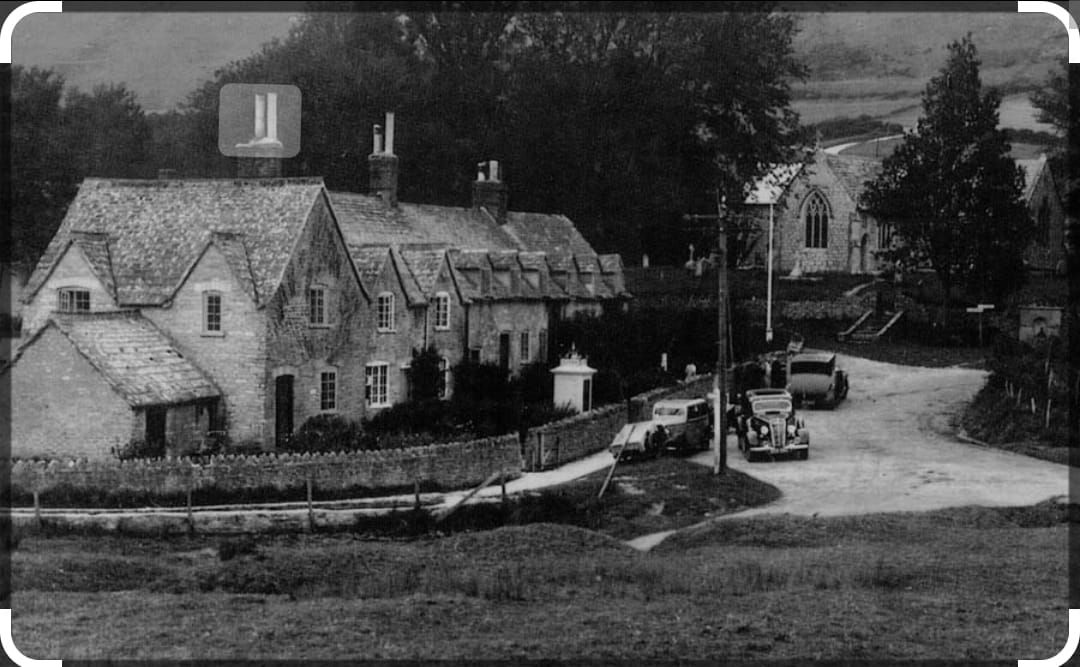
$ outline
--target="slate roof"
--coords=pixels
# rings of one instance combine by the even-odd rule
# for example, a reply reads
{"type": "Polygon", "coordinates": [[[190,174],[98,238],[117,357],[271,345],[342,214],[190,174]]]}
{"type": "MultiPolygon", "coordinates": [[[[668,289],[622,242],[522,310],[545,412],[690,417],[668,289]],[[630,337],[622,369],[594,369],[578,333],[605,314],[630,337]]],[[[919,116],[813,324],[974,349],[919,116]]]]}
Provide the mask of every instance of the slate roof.
{"type": "MultiPolygon", "coordinates": [[[[109,385],[133,407],[179,404],[199,399],[220,397],[221,392],[204,372],[180,353],[164,333],[136,311],[116,311],[97,313],[55,313],[50,316],[50,325],[55,326],[106,380],[109,385]]],[[[33,344],[41,332],[26,345],[33,344]]]]}
{"type": "MultiPolygon", "coordinates": [[[[533,255],[543,253],[551,269],[575,272],[574,256],[578,256],[595,265],[598,260],[594,250],[566,216],[508,211],[506,223],[501,225],[484,212],[469,208],[401,203],[396,208],[386,205],[381,198],[357,193],[331,192],[329,196],[337,219],[350,246],[381,244],[402,249],[446,249],[451,251],[450,262],[456,277],[461,279],[462,298],[480,298],[480,279],[476,269],[481,266],[498,270],[505,266],[514,268],[525,252],[530,254],[529,261],[535,264],[540,261],[533,255]]],[[[545,275],[541,289],[532,288],[522,280],[516,295],[493,277],[487,298],[540,297],[544,291],[550,298],[566,298],[567,294],[545,275]]],[[[406,262],[417,271],[416,278],[421,290],[428,293],[422,265],[413,263],[417,256],[406,254],[406,262]]],[[[592,298],[582,289],[578,296],[592,298]]]]}
{"type": "Polygon", "coordinates": [[[31,300],[76,232],[107,233],[108,256],[115,281],[116,298],[120,304],[160,305],[172,296],[216,232],[230,232],[243,235],[222,243],[222,249],[235,265],[242,265],[239,249],[244,248],[251,278],[260,303],[265,303],[276,288],[304,225],[323,188],[321,179],[197,180],[122,180],[93,178],[84,180],[59,229],[40,260],[28,284],[24,299],[31,300]]]}
{"type": "Polygon", "coordinates": [[[517,243],[517,247],[522,250],[539,251],[550,253],[595,254],[594,250],[566,216],[535,213],[513,212],[507,212],[507,221],[504,226],[505,230],[517,243]]]}
{"type": "Polygon", "coordinates": [[[874,179],[882,170],[882,162],[872,158],[854,156],[826,154],[825,158],[828,166],[834,173],[849,196],[858,204],[860,196],[865,189],[864,185],[866,181],[874,179]]]}
{"type": "Polygon", "coordinates": [[[409,265],[396,248],[392,246],[377,244],[367,244],[363,245],[349,245],[349,253],[364,285],[372,291],[378,286],[388,262],[392,265],[409,305],[415,305],[426,303],[426,298],[409,265]]]}
{"type": "Polygon", "coordinates": [[[445,247],[481,249],[515,249],[516,245],[513,240],[481,212],[468,208],[402,203],[395,208],[386,205],[380,198],[357,193],[331,192],[329,197],[347,242],[355,244],[372,243],[391,245],[417,244],[441,244],[445,247]]]}
{"type": "Polygon", "coordinates": [[[427,296],[434,296],[437,281],[446,260],[446,251],[441,249],[421,249],[405,246],[400,251],[401,255],[415,279],[421,291],[427,296]]]}
{"type": "Polygon", "coordinates": [[[760,205],[777,204],[787,187],[802,170],[803,163],[794,163],[792,164],[775,164],[770,166],[764,175],[755,181],[750,187],[744,203],[750,205],[760,205]]]}

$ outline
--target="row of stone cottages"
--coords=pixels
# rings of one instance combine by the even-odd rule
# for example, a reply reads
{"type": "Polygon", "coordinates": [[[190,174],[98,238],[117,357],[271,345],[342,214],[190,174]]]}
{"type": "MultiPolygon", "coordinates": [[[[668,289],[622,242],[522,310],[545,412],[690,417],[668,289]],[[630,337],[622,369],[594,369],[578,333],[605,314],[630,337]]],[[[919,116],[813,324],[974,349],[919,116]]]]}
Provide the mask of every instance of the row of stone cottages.
{"type": "Polygon", "coordinates": [[[495,162],[484,165],[474,184],[470,209],[397,202],[398,157],[382,151],[370,156],[370,193],[328,192],[320,179],[152,180],[84,180],[58,231],[27,283],[22,299],[23,341],[9,366],[11,454],[17,457],[101,457],[132,440],[152,443],[175,455],[199,446],[210,431],[226,430],[234,442],[259,441],[269,448],[284,441],[309,417],[332,412],[358,420],[408,398],[408,368],[415,350],[433,346],[443,355],[449,393],[454,385],[449,369],[464,359],[499,364],[515,373],[526,364],[548,360],[559,319],[626,303],[620,256],[598,255],[566,216],[507,211],[508,193],[495,162]]]}

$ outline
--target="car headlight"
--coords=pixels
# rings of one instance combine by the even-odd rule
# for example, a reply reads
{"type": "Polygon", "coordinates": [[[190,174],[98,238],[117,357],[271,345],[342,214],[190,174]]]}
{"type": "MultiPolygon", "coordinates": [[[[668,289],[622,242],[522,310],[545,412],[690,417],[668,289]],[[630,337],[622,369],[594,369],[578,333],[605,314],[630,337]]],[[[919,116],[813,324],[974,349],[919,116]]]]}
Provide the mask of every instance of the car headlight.
{"type": "Polygon", "coordinates": [[[759,435],[763,438],[767,437],[769,433],[769,430],[767,426],[762,425],[759,430],[759,435]]]}
{"type": "Polygon", "coordinates": [[[794,437],[796,434],[796,427],[793,425],[788,424],[787,429],[787,433],[789,437],[794,437]]]}

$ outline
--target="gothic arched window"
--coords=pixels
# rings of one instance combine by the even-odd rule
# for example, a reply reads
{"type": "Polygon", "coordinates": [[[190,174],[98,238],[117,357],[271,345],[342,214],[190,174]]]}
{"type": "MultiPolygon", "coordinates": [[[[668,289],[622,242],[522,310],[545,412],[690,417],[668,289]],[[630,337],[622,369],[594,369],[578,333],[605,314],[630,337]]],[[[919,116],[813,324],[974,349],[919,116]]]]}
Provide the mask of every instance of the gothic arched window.
{"type": "Polygon", "coordinates": [[[829,214],[827,205],[823,196],[816,191],[810,197],[805,207],[805,230],[806,248],[826,248],[828,244],[828,232],[829,214]]]}

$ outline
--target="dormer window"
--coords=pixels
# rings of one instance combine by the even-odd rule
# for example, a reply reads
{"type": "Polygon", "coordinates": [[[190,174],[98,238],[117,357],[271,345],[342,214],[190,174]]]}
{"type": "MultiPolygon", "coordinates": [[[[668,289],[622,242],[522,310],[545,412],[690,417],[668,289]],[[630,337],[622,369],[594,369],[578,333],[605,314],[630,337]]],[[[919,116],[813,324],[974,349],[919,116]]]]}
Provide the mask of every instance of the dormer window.
{"type": "Polygon", "coordinates": [[[220,292],[212,291],[203,292],[203,334],[212,336],[217,335],[219,336],[223,334],[222,325],[222,296],[220,292]]]}
{"type": "Polygon", "coordinates": [[[90,293],[88,289],[78,288],[61,288],[58,293],[58,309],[62,312],[90,312],[90,293]]]}
{"type": "Polygon", "coordinates": [[[309,323],[313,326],[324,326],[328,324],[326,302],[326,288],[321,286],[315,286],[308,289],[309,323]]]}
{"type": "Polygon", "coordinates": [[[586,288],[590,295],[594,295],[596,290],[595,273],[590,271],[590,272],[582,272],[582,278],[586,288]]]}
{"type": "Polygon", "coordinates": [[[394,330],[394,294],[385,292],[378,295],[377,306],[377,331],[389,332],[394,330]]]}
{"type": "Polygon", "coordinates": [[[448,330],[450,327],[450,297],[448,293],[444,292],[438,292],[435,297],[434,329],[439,330],[448,330]]]}

